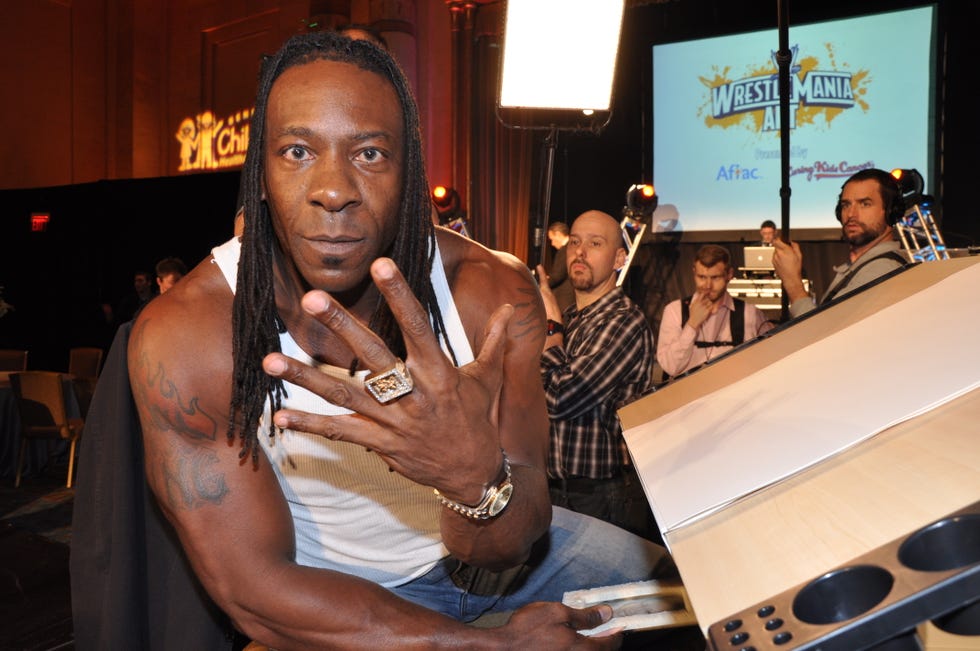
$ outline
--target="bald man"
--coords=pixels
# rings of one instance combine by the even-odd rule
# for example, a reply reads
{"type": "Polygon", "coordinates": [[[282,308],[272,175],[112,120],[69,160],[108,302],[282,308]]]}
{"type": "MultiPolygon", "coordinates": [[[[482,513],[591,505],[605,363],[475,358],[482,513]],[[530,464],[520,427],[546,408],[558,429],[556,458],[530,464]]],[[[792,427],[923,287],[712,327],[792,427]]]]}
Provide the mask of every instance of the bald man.
{"type": "MultiPolygon", "coordinates": [[[[541,360],[541,369],[550,419],[549,487],[553,504],[599,518],[656,541],[660,537],[625,444],[616,411],[652,389],[655,352],[654,336],[644,315],[616,284],[618,272],[625,264],[627,253],[618,220],[600,211],[586,211],[573,222],[567,247],[567,272],[575,294],[575,303],[562,311],[546,282],[540,285],[548,322],[547,338],[541,360]]],[[[538,278],[545,278],[544,271],[539,265],[538,278]]]]}

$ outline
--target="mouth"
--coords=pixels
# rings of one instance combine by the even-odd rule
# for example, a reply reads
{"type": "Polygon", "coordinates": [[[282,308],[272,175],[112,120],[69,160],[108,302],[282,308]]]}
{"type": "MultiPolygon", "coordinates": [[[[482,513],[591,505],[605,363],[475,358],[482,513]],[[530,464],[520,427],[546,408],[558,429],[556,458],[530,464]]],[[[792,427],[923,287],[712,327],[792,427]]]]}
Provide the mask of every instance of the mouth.
{"type": "Polygon", "coordinates": [[[331,236],[322,235],[308,238],[307,243],[323,257],[335,257],[348,255],[361,246],[363,242],[363,238],[352,236],[343,235],[331,236]]]}

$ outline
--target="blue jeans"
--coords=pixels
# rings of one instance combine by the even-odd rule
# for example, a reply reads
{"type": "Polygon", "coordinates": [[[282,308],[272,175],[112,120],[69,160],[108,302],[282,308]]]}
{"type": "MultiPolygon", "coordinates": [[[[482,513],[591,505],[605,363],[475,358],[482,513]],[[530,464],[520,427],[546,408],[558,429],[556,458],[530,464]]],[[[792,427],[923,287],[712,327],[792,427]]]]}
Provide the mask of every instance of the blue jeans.
{"type": "Polygon", "coordinates": [[[606,521],[663,546],[663,540],[635,469],[631,466],[624,467],[621,475],[610,479],[599,479],[577,478],[569,480],[557,479],[549,479],[549,491],[552,504],[606,521]]]}
{"type": "Polygon", "coordinates": [[[474,570],[450,557],[444,559],[425,575],[391,590],[407,600],[468,623],[488,612],[508,612],[535,601],[561,601],[565,592],[657,578],[677,577],[676,567],[664,548],[600,520],[554,506],[550,531],[536,545],[528,562],[515,570],[497,574],[474,570]]]}

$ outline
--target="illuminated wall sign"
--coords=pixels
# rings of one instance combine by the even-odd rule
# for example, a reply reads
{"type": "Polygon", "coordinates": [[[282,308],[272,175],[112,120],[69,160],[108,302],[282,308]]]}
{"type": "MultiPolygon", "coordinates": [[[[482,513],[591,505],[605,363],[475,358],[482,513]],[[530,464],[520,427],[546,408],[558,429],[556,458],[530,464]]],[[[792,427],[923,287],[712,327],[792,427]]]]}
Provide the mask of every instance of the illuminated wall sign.
{"type": "Polygon", "coordinates": [[[222,119],[216,119],[212,111],[205,111],[194,116],[183,119],[175,136],[180,144],[179,162],[178,171],[183,172],[239,167],[243,164],[247,150],[250,120],[255,108],[249,108],[222,119]]]}
{"type": "Polygon", "coordinates": [[[31,232],[46,232],[48,224],[50,220],[50,213],[31,213],[31,232]]]}

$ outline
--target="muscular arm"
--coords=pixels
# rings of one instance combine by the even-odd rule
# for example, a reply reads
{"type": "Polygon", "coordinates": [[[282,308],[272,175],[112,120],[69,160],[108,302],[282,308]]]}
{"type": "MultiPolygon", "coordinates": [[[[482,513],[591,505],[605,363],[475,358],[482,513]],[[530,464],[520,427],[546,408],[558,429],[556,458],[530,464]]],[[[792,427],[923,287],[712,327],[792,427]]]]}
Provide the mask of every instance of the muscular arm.
{"type": "Polygon", "coordinates": [[[514,466],[515,491],[513,499],[501,516],[488,523],[477,523],[445,508],[442,518],[444,541],[454,554],[469,563],[494,569],[504,569],[526,560],[532,544],[547,531],[551,516],[545,468],[547,458],[549,422],[538,368],[539,358],[545,335],[545,316],[536,283],[524,265],[506,256],[495,255],[485,259],[486,251],[471,251],[467,261],[458,271],[453,281],[453,291],[465,327],[478,352],[484,345],[484,324],[497,306],[506,303],[513,305],[514,313],[508,324],[503,365],[503,379],[497,412],[499,441],[514,466]],[[494,283],[486,283],[486,277],[494,277],[494,283]]]}
{"type": "MultiPolygon", "coordinates": [[[[193,275],[146,308],[134,328],[129,350],[131,383],[143,430],[147,481],[168,520],[174,525],[192,567],[210,596],[244,634],[280,650],[321,648],[342,649],[465,649],[504,648],[503,639],[514,632],[474,629],[400,599],[376,585],[345,574],[301,566],[294,562],[294,534],[289,512],[268,460],[262,455],[257,466],[239,459],[239,446],[226,441],[231,364],[229,322],[230,298],[220,299],[200,290],[193,275]]],[[[568,616],[567,612],[551,612],[553,622],[568,616]]]]}

